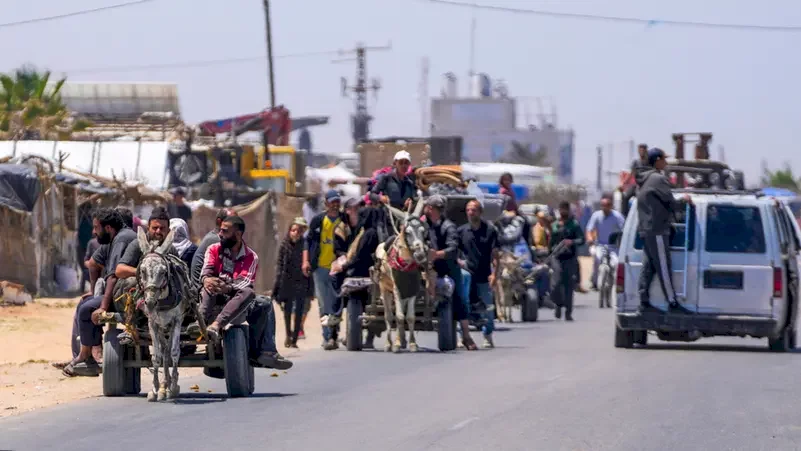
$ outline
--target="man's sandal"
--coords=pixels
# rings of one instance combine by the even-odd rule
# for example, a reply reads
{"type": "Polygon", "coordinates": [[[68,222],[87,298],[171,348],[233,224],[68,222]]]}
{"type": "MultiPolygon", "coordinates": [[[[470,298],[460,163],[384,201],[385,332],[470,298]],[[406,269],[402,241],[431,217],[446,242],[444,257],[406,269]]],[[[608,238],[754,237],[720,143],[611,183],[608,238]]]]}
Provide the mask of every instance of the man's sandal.
{"type": "Polygon", "coordinates": [[[88,361],[75,363],[73,362],[68,363],[62,370],[62,374],[67,377],[75,377],[79,376],[88,377],[98,377],[102,372],[102,368],[93,359],[88,361]]]}
{"type": "Polygon", "coordinates": [[[466,350],[470,351],[474,351],[478,350],[478,348],[474,341],[471,339],[467,340],[463,340],[462,343],[466,349],[466,350]]]}

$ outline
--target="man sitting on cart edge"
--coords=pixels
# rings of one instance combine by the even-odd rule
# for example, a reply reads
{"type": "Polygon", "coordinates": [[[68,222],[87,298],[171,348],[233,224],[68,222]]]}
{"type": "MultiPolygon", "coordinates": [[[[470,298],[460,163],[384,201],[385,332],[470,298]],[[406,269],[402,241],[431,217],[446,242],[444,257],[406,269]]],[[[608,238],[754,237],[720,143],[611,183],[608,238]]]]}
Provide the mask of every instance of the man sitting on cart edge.
{"type": "Polygon", "coordinates": [[[467,299],[463,298],[462,288],[463,284],[461,269],[458,262],[459,246],[459,240],[455,224],[444,216],[446,200],[442,195],[435,195],[425,199],[425,213],[430,229],[429,237],[431,242],[431,248],[429,252],[429,261],[433,263],[433,267],[437,275],[438,292],[440,285],[450,283],[451,299],[453,310],[454,320],[460,324],[463,339],[466,349],[471,350],[477,349],[475,343],[470,335],[468,317],[469,305],[467,299]]]}
{"type": "Polygon", "coordinates": [[[249,348],[250,352],[250,362],[252,366],[280,369],[289,369],[294,364],[284,358],[275,350],[275,327],[269,328],[270,319],[274,320],[272,304],[258,302],[255,294],[254,283],[259,264],[259,259],[256,253],[245,244],[242,237],[245,231],[245,221],[239,216],[229,216],[222,221],[219,234],[220,242],[210,245],[206,251],[201,277],[201,301],[199,311],[208,325],[207,332],[210,340],[219,341],[222,332],[228,324],[243,315],[247,315],[247,320],[251,328],[249,348]],[[213,318],[213,307],[218,304],[223,304],[222,311],[213,318]]]}
{"type": "Polygon", "coordinates": [[[638,232],[643,240],[643,261],[638,286],[641,312],[663,312],[650,304],[649,291],[655,275],[659,278],[661,288],[671,310],[678,313],[689,314],[694,313],[681,305],[673,286],[670,247],[671,226],[676,213],[683,211],[685,203],[691,203],[690,195],[685,195],[684,202],[677,201],[673,194],[671,184],[663,171],[667,164],[665,153],[660,149],[654,148],[648,151],[648,163],[651,169],[640,173],[637,178],[638,192],[637,196],[638,232]]]}
{"type": "Polygon", "coordinates": [[[391,173],[384,175],[373,187],[371,192],[378,195],[382,203],[391,205],[395,208],[402,210],[407,210],[413,203],[416,199],[417,190],[413,177],[408,173],[411,165],[411,156],[407,151],[401,150],[395,154],[393,164],[395,170],[391,173]]]}

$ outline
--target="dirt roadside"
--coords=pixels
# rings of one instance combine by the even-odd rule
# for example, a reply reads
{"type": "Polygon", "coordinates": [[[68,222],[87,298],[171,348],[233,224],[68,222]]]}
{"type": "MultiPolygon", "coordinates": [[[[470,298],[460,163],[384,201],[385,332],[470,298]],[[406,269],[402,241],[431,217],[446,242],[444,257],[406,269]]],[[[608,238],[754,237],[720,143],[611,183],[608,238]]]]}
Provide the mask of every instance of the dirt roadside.
{"type": "MultiPolygon", "coordinates": [[[[66,378],[49,363],[64,360],[71,358],[69,340],[77,299],[42,298],[21,307],[0,307],[0,343],[4,344],[0,351],[0,418],[23,413],[39,408],[61,404],[80,399],[101,396],[101,378],[66,378]]],[[[307,339],[299,341],[299,349],[288,349],[283,347],[285,335],[283,318],[280,309],[276,310],[276,340],[280,353],[291,360],[301,358],[304,350],[318,349],[322,340],[321,329],[317,316],[317,306],[313,305],[305,325],[307,339]]],[[[193,368],[181,368],[181,378],[202,375],[202,370],[193,368]]],[[[151,381],[149,372],[143,370],[143,388],[151,381]]]]}
{"type": "MultiPolygon", "coordinates": [[[[77,299],[42,298],[22,307],[0,307],[0,343],[4,344],[0,349],[0,418],[19,414],[43,407],[61,404],[80,399],[101,396],[101,382],[99,378],[66,378],[49,363],[70,358],[69,338],[77,299]]],[[[317,306],[313,304],[305,326],[307,339],[299,341],[299,349],[290,350],[283,347],[285,336],[283,319],[280,309],[276,309],[276,340],[279,352],[291,360],[302,360],[303,354],[313,350],[319,350],[322,339],[320,323],[317,319],[317,306]]],[[[583,287],[588,287],[592,264],[589,258],[581,257],[583,287]]],[[[189,377],[203,374],[201,369],[181,368],[181,377],[189,377]]],[[[150,372],[143,371],[143,387],[150,383],[150,372]]]]}

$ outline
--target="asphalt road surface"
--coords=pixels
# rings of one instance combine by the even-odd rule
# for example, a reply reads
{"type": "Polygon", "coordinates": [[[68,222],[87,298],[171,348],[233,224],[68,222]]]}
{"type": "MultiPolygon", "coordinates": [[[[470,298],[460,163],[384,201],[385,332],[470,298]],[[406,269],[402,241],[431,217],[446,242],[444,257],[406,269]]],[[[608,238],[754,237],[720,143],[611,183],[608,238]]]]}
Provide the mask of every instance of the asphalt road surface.
{"type": "Polygon", "coordinates": [[[180,450],[460,450],[801,450],[801,354],[768,353],[766,339],[708,339],[689,344],[662,343],[652,335],[647,349],[614,349],[612,310],[599,310],[590,295],[581,295],[573,324],[554,320],[551,311],[541,310],[541,323],[513,324],[496,333],[496,349],[469,353],[463,350],[442,354],[435,351],[435,335],[421,333],[424,353],[393,355],[378,351],[307,351],[289,373],[270,378],[270,370],[257,370],[257,395],[246,399],[225,399],[223,382],[203,377],[180,381],[184,391],[194,382],[214,394],[185,394],[174,403],[152,404],[141,398],[91,399],[0,420],[0,449],[27,450],[147,449],[180,450]]]}

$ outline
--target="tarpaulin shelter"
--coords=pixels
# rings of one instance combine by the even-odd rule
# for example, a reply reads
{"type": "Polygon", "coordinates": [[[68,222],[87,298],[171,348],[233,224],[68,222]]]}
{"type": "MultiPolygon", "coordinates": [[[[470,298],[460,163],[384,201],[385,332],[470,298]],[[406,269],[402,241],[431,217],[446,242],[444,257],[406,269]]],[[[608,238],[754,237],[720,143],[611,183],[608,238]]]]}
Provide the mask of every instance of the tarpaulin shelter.
{"type": "MultiPolygon", "coordinates": [[[[306,199],[279,193],[268,193],[247,204],[232,207],[246,223],[246,229],[243,240],[259,255],[259,269],[254,288],[259,292],[264,292],[272,289],[275,278],[279,246],[286,234],[294,218],[302,215],[302,205],[306,199]]],[[[201,237],[214,228],[217,209],[202,205],[194,209],[190,226],[194,235],[201,237]]]]}
{"type": "Polygon", "coordinates": [[[80,269],[77,264],[76,242],[77,236],[77,195],[74,187],[57,182],[50,174],[35,165],[23,165],[1,164],[0,169],[0,228],[3,232],[0,236],[0,279],[22,284],[29,292],[40,295],[66,291],[78,291],[80,278],[80,269]]]}

